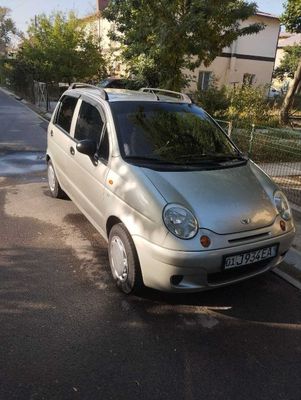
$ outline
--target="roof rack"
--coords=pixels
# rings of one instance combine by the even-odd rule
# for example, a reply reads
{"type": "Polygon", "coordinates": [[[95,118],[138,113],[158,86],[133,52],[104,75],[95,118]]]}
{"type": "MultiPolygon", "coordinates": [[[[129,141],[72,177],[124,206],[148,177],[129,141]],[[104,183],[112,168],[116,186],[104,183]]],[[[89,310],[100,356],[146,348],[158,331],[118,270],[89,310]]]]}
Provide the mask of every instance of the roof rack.
{"type": "Polygon", "coordinates": [[[88,88],[98,90],[102,99],[108,101],[109,99],[107,92],[104,89],[97,86],[85,83],[75,82],[70,84],[69,89],[86,88],[88,88]]]}
{"type": "MultiPolygon", "coordinates": [[[[178,98],[184,102],[190,104],[192,104],[192,102],[191,98],[187,95],[180,92],[171,91],[169,90],[157,88],[152,88],[144,87],[145,88],[141,88],[139,91],[148,93],[152,93],[155,95],[157,94],[155,93],[160,93],[164,94],[165,93],[168,95],[173,95],[173,97],[177,97],[178,98]]],[[[157,95],[157,99],[160,100],[158,97],[157,95]]]]}

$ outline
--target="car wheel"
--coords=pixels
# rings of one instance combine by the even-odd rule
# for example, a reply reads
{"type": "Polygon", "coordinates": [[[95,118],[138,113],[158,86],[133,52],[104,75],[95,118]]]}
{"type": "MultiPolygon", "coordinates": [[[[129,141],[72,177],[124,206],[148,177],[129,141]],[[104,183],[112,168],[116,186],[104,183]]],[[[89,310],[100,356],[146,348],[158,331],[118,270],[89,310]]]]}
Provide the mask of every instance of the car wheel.
{"type": "Polygon", "coordinates": [[[54,168],[51,160],[49,160],[48,163],[47,168],[48,184],[52,197],[63,199],[61,198],[66,198],[66,194],[65,193],[61,188],[56,176],[54,168]]]}
{"type": "Polygon", "coordinates": [[[139,261],[136,249],[133,240],[123,224],[120,223],[113,226],[109,235],[109,259],[112,275],[119,289],[127,294],[137,292],[143,288],[143,283],[139,261]]]}

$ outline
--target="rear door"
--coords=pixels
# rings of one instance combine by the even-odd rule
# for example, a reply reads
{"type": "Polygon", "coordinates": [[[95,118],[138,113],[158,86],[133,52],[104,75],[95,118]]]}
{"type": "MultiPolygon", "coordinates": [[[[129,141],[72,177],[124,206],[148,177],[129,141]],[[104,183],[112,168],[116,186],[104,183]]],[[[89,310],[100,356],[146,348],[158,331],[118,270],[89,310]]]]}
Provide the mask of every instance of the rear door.
{"type": "Polygon", "coordinates": [[[73,118],[78,100],[78,96],[67,95],[62,97],[58,105],[52,124],[49,125],[48,136],[48,150],[54,166],[55,171],[61,186],[68,194],[70,189],[70,182],[69,169],[71,152],[70,153],[73,142],[73,138],[71,136],[73,125],[73,118]]]}
{"type": "Polygon", "coordinates": [[[77,107],[78,111],[75,122],[74,131],[74,141],[77,143],[82,140],[88,139],[94,141],[97,145],[97,151],[94,157],[90,157],[77,151],[75,145],[75,151],[72,157],[70,168],[71,179],[74,185],[72,190],[74,197],[76,203],[89,219],[100,231],[105,232],[105,211],[103,207],[103,200],[107,174],[108,174],[109,151],[109,141],[105,113],[99,104],[90,99],[82,96],[77,107]]]}

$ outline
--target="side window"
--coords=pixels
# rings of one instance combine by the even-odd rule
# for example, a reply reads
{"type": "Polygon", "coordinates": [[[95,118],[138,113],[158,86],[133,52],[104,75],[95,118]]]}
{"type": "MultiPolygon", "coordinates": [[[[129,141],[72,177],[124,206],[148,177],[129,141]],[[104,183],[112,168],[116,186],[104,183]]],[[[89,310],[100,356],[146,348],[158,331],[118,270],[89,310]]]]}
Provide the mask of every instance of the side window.
{"type": "Polygon", "coordinates": [[[56,118],[56,124],[65,130],[66,132],[70,133],[71,124],[73,115],[77,102],[77,98],[71,97],[67,97],[67,96],[62,99],[58,114],[56,118]]]}
{"type": "Polygon", "coordinates": [[[83,101],[80,109],[77,121],[74,138],[78,140],[90,139],[98,143],[100,138],[104,123],[102,119],[98,110],[93,106],[83,101]]]}

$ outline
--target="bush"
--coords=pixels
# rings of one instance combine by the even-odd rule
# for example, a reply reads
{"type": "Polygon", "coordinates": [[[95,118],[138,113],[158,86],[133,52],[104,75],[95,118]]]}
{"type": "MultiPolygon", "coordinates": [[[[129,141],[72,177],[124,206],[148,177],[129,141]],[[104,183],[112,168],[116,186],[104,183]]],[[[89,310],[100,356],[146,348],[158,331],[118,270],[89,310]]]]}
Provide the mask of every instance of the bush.
{"type": "Polygon", "coordinates": [[[228,95],[227,88],[224,86],[219,89],[215,80],[208,86],[210,87],[206,90],[201,90],[195,93],[195,98],[196,102],[210,114],[216,118],[220,118],[222,119],[227,117],[227,111],[230,105],[230,99],[228,95]]]}
{"type": "Polygon", "coordinates": [[[257,87],[250,85],[245,85],[235,88],[226,87],[218,88],[215,80],[206,91],[197,91],[194,97],[197,103],[209,113],[216,118],[224,119],[229,121],[233,121],[234,125],[240,127],[245,127],[253,124],[258,125],[277,127],[279,123],[279,110],[275,108],[274,104],[270,103],[267,98],[267,87],[257,87]]]}
{"type": "Polygon", "coordinates": [[[243,87],[231,89],[229,93],[231,100],[230,106],[228,110],[228,119],[238,122],[240,126],[247,126],[251,124],[260,125],[271,125],[271,123],[274,127],[277,120],[279,116],[275,115],[275,111],[268,102],[267,95],[267,87],[257,87],[250,85],[243,85],[243,87]]]}

